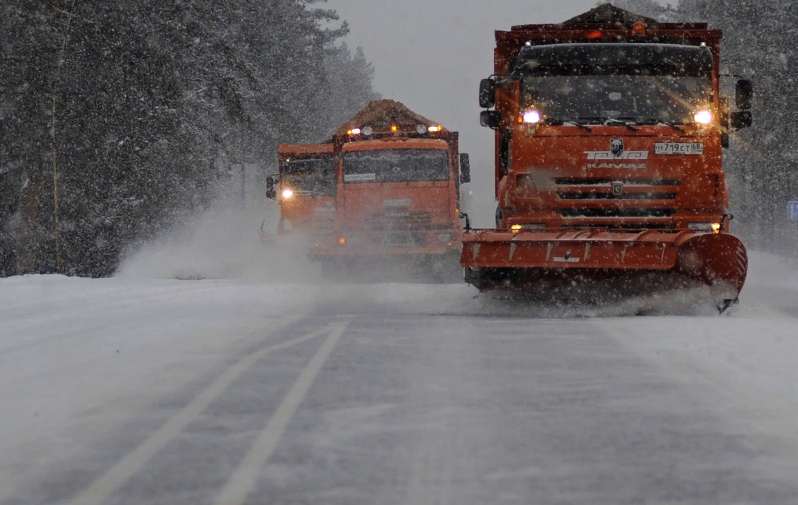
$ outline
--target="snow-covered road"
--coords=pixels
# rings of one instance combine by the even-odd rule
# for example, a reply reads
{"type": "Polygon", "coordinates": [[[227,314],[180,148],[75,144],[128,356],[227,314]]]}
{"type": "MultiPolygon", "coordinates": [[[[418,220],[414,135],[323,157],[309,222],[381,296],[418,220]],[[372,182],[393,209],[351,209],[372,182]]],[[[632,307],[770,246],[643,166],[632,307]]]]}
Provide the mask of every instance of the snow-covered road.
{"type": "Polygon", "coordinates": [[[46,276],[0,279],[0,504],[143,504],[338,503],[342,504],[629,503],[798,503],[798,272],[791,261],[756,253],[740,306],[727,316],[667,315],[630,317],[626,307],[586,310],[530,307],[477,297],[469,286],[408,284],[342,285],[260,283],[226,280],[181,281],[120,278],[95,280],[46,276]]]}

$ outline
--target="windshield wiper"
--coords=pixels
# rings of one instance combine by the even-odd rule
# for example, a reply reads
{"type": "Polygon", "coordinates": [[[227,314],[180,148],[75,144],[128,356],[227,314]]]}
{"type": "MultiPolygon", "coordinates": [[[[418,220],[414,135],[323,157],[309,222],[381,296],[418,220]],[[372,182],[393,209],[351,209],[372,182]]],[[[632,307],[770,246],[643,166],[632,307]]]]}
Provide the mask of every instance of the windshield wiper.
{"type": "Polygon", "coordinates": [[[619,119],[612,118],[608,118],[597,116],[592,117],[578,117],[577,120],[588,122],[595,122],[600,124],[598,125],[615,126],[623,126],[635,132],[639,131],[638,129],[630,125],[626,122],[619,119]]]}
{"type": "Polygon", "coordinates": [[[607,119],[604,124],[608,126],[623,126],[635,132],[639,131],[639,129],[631,125],[625,121],[624,121],[617,119],[607,119]]]}
{"type": "Polygon", "coordinates": [[[543,123],[554,126],[559,126],[563,125],[568,124],[578,127],[587,131],[592,132],[591,128],[584,124],[574,120],[566,119],[548,119],[543,123]]]}
{"type": "Polygon", "coordinates": [[[604,119],[598,116],[593,117],[581,116],[574,119],[581,122],[585,124],[592,123],[597,123],[597,125],[599,125],[603,123],[604,119]]]}
{"type": "Polygon", "coordinates": [[[655,118],[651,118],[647,117],[640,120],[637,118],[628,118],[624,117],[618,119],[627,119],[631,121],[634,121],[639,124],[649,125],[653,125],[662,124],[670,127],[682,133],[686,133],[686,131],[682,128],[673,123],[661,119],[655,118]]]}

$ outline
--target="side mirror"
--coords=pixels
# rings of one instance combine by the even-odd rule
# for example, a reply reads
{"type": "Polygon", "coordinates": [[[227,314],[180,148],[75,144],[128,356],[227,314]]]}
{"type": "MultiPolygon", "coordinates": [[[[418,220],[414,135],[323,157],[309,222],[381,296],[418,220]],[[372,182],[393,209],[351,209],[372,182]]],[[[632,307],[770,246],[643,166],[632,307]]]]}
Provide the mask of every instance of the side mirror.
{"type": "Polygon", "coordinates": [[[750,111],[741,111],[737,112],[732,112],[730,115],[730,121],[731,127],[737,130],[750,127],[752,126],[752,115],[750,111]]]}
{"type": "Polygon", "coordinates": [[[460,153],[460,183],[462,184],[470,182],[470,164],[469,155],[466,153],[460,153]]]}
{"type": "Polygon", "coordinates": [[[266,198],[271,199],[276,199],[275,178],[274,176],[267,176],[266,181],[266,198]]]}
{"type": "Polygon", "coordinates": [[[479,87],[479,105],[483,108],[489,108],[494,106],[495,104],[496,84],[494,80],[490,79],[481,79],[479,87]]]}
{"type": "Polygon", "coordinates": [[[501,123],[502,117],[500,112],[496,111],[482,111],[480,114],[480,125],[484,127],[497,128],[501,123]]]}
{"type": "Polygon", "coordinates": [[[465,230],[470,231],[471,229],[470,219],[468,214],[463,212],[462,211],[459,215],[460,220],[461,219],[465,219],[465,230]]]}
{"type": "Polygon", "coordinates": [[[738,109],[744,110],[748,110],[752,108],[753,94],[753,86],[752,81],[743,79],[742,79],[737,82],[736,89],[736,104],[738,109]]]}

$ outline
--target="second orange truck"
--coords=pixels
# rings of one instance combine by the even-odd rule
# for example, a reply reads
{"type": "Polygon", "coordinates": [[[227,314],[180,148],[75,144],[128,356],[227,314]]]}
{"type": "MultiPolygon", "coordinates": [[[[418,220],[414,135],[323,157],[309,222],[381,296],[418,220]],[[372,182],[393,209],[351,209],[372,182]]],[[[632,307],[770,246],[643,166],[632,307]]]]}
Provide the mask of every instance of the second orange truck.
{"type": "Polygon", "coordinates": [[[278,186],[272,192],[281,202],[281,218],[278,233],[286,232],[286,221],[294,228],[299,224],[310,240],[310,259],[321,263],[324,270],[380,268],[400,264],[427,273],[434,279],[462,280],[462,270],[459,265],[462,243],[462,231],[460,187],[470,180],[468,155],[459,153],[458,134],[413,112],[402,104],[391,100],[380,100],[372,103],[339,129],[325,145],[280,145],[281,170],[278,186]],[[309,193],[304,189],[316,177],[326,181],[309,193]],[[303,169],[302,177],[291,177],[290,162],[303,169]],[[305,168],[312,165],[320,167],[312,176],[305,168]]]}

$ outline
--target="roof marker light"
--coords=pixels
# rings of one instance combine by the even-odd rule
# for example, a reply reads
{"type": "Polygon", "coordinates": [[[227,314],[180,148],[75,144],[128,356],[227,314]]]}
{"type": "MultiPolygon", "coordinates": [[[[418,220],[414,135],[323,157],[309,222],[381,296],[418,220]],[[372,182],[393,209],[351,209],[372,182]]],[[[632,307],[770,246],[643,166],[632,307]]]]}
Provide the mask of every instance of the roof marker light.
{"type": "Polygon", "coordinates": [[[430,126],[428,129],[429,132],[434,132],[441,131],[441,126],[437,125],[439,126],[430,126]]]}
{"type": "Polygon", "coordinates": [[[397,126],[392,124],[391,129],[392,132],[396,132],[397,130],[397,126]]]}

